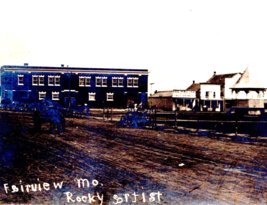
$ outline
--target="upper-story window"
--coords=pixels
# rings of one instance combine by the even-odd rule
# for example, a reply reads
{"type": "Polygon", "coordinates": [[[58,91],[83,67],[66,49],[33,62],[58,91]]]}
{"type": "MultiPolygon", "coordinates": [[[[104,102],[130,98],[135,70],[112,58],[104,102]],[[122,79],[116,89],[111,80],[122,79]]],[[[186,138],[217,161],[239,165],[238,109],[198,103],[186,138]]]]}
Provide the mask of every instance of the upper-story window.
{"type": "Polygon", "coordinates": [[[79,86],[85,86],[85,80],[84,82],[85,78],[83,76],[79,76],[79,86]]]}
{"type": "Polygon", "coordinates": [[[118,78],[116,77],[112,77],[112,87],[118,87],[118,78]]]}
{"type": "Polygon", "coordinates": [[[101,77],[96,77],[96,87],[101,87],[101,77]]]}
{"type": "Polygon", "coordinates": [[[97,76],[96,79],[96,87],[107,87],[107,77],[103,77],[97,76]]]}
{"type": "Polygon", "coordinates": [[[79,76],[79,86],[82,87],[86,86],[89,87],[91,86],[91,77],[89,76],[79,76]]]}
{"type": "Polygon", "coordinates": [[[118,87],[123,87],[123,77],[119,77],[118,80],[118,87]]]}
{"type": "Polygon", "coordinates": [[[112,87],[123,87],[123,77],[112,77],[112,87]]]}
{"type": "Polygon", "coordinates": [[[209,91],[206,91],[206,98],[209,98],[209,91]]]}
{"type": "Polygon", "coordinates": [[[216,98],[216,92],[213,92],[213,98],[216,98]]]}
{"type": "Polygon", "coordinates": [[[132,87],[133,83],[133,82],[132,78],[127,78],[127,87],[132,87]]]}
{"type": "Polygon", "coordinates": [[[60,76],[55,76],[55,86],[60,86],[60,76]]]}
{"type": "Polygon", "coordinates": [[[37,75],[33,75],[32,78],[32,85],[38,85],[38,76],[37,75]]]}
{"type": "Polygon", "coordinates": [[[50,76],[52,75],[48,76],[48,85],[51,86],[60,86],[60,76],[50,76]]]}
{"type": "Polygon", "coordinates": [[[39,85],[44,85],[44,77],[45,76],[41,75],[39,77],[39,85]]]}
{"type": "Polygon", "coordinates": [[[102,77],[102,87],[107,87],[107,77],[102,77]]]}
{"type": "Polygon", "coordinates": [[[91,77],[85,77],[85,86],[91,86],[91,77]]]}
{"type": "Polygon", "coordinates": [[[44,84],[44,75],[33,75],[32,78],[32,85],[39,85],[43,86],[44,84]]]}
{"type": "Polygon", "coordinates": [[[138,78],[133,78],[133,87],[138,87],[138,78]]]}
{"type": "Polygon", "coordinates": [[[54,76],[48,76],[48,84],[49,86],[53,86],[54,84],[54,76]]]}
{"type": "Polygon", "coordinates": [[[24,75],[18,75],[18,85],[24,85],[24,75]]]}
{"type": "Polygon", "coordinates": [[[138,87],[138,81],[139,79],[135,77],[134,78],[130,77],[128,77],[127,80],[127,87],[138,87]]]}

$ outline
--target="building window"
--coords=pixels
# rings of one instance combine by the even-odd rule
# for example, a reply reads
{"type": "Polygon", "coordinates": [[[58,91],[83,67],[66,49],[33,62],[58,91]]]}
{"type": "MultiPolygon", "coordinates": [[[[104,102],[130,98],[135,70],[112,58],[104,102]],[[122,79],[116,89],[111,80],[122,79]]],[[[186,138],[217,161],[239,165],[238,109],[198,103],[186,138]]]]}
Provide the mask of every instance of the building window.
{"type": "Polygon", "coordinates": [[[95,101],[97,99],[95,97],[96,93],[88,93],[89,98],[87,99],[90,101],[95,101]]]}
{"type": "Polygon", "coordinates": [[[79,86],[82,87],[86,86],[89,87],[91,86],[91,77],[89,76],[79,76],[79,86]]]}
{"type": "Polygon", "coordinates": [[[85,86],[90,87],[91,85],[91,77],[85,77],[85,86]]]}
{"type": "Polygon", "coordinates": [[[48,76],[48,86],[54,86],[54,76],[48,76]]]}
{"type": "Polygon", "coordinates": [[[84,82],[85,78],[83,76],[79,76],[79,85],[80,87],[84,87],[85,85],[85,80],[84,82]]]}
{"type": "Polygon", "coordinates": [[[39,92],[39,100],[43,100],[46,96],[46,92],[41,92],[43,91],[39,92]]]}
{"type": "Polygon", "coordinates": [[[112,87],[123,87],[123,77],[112,77],[112,87]]]}
{"type": "Polygon", "coordinates": [[[98,77],[96,79],[96,87],[101,87],[101,79],[102,78],[98,77]]]}
{"type": "Polygon", "coordinates": [[[96,79],[96,87],[107,87],[107,77],[101,77],[97,76],[96,79]]]}
{"type": "Polygon", "coordinates": [[[118,87],[123,87],[123,78],[118,78],[118,87]]]}
{"type": "Polygon", "coordinates": [[[32,85],[39,85],[44,86],[44,75],[38,75],[40,76],[37,75],[33,75],[32,78],[32,85]]]}
{"type": "Polygon", "coordinates": [[[107,101],[114,101],[114,93],[107,93],[107,101]]]}
{"type": "Polygon", "coordinates": [[[60,86],[60,76],[48,76],[48,86],[60,86]]]}
{"type": "Polygon", "coordinates": [[[18,75],[18,85],[24,85],[24,75],[18,75]]]}
{"type": "Polygon", "coordinates": [[[42,85],[43,87],[44,83],[44,76],[42,75],[43,76],[39,76],[39,85],[42,85]]]}
{"type": "Polygon", "coordinates": [[[60,76],[55,76],[55,86],[60,86],[60,76]]]}
{"type": "Polygon", "coordinates": [[[107,77],[102,77],[102,87],[107,87],[107,77]]]}
{"type": "Polygon", "coordinates": [[[32,78],[32,85],[38,85],[38,76],[37,75],[33,75],[32,78]]]}
{"type": "Polygon", "coordinates": [[[112,77],[112,87],[117,87],[118,85],[118,78],[116,77],[112,77]]]}
{"type": "Polygon", "coordinates": [[[127,87],[138,87],[138,78],[134,78],[131,77],[127,78],[127,87]]]}
{"type": "Polygon", "coordinates": [[[52,92],[52,100],[59,100],[59,92],[52,92]]]}
{"type": "Polygon", "coordinates": [[[133,87],[138,87],[138,78],[133,78],[133,87]]]}
{"type": "Polygon", "coordinates": [[[127,87],[132,87],[133,85],[133,79],[131,78],[127,78],[127,87]]]}
{"type": "Polygon", "coordinates": [[[206,91],[206,98],[209,98],[209,93],[210,92],[206,91]]]}
{"type": "Polygon", "coordinates": [[[213,92],[213,98],[216,98],[216,92],[213,92]]]}

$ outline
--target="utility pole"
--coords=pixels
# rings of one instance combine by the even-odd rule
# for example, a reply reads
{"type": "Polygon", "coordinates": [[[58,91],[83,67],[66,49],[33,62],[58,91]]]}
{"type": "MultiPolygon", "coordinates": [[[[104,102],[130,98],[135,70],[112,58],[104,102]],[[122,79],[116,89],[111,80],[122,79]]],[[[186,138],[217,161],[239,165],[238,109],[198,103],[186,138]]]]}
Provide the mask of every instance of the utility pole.
{"type": "Polygon", "coordinates": [[[154,83],[150,83],[151,87],[151,96],[152,94],[152,88],[153,84],[156,84],[154,83]]]}

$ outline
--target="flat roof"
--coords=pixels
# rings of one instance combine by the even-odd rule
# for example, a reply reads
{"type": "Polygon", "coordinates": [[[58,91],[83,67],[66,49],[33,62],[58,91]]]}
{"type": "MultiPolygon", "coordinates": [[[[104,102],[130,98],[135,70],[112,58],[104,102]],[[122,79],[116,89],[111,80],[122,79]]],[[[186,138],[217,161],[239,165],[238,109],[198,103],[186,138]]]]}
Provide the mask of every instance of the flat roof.
{"type": "Polygon", "coordinates": [[[26,65],[22,66],[12,65],[3,65],[1,68],[2,71],[22,71],[20,72],[27,71],[32,71],[49,72],[53,71],[64,72],[80,72],[84,73],[88,72],[93,73],[101,73],[105,72],[110,73],[115,73],[120,74],[120,73],[124,74],[125,73],[129,74],[133,73],[132,74],[140,73],[138,74],[148,75],[148,69],[135,69],[115,68],[96,68],[76,67],[69,67],[61,66],[57,67],[45,66],[30,66],[26,65]]]}

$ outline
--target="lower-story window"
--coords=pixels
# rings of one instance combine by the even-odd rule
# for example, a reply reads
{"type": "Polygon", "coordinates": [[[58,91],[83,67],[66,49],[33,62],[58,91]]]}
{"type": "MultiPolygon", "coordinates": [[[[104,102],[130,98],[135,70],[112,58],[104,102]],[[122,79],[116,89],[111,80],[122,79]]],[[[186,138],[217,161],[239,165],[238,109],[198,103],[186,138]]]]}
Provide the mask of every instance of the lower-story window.
{"type": "Polygon", "coordinates": [[[52,92],[52,100],[59,100],[59,92],[52,92]]]}
{"type": "Polygon", "coordinates": [[[107,101],[114,101],[114,93],[107,93],[107,101]]]}
{"type": "Polygon", "coordinates": [[[43,100],[46,96],[46,92],[44,92],[40,91],[39,94],[39,100],[43,100]]]}
{"type": "Polygon", "coordinates": [[[96,93],[88,93],[89,98],[87,99],[90,101],[95,101],[97,99],[95,97],[96,93]]]}

